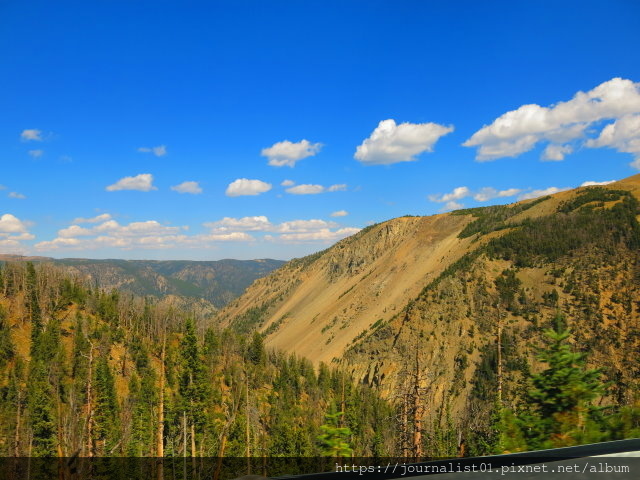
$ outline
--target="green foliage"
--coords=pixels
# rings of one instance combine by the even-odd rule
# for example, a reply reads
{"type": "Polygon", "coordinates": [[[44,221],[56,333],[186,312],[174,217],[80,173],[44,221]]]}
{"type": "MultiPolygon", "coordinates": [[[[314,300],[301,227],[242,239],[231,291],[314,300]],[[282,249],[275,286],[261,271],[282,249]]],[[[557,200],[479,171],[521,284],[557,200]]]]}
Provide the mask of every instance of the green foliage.
{"type": "Polygon", "coordinates": [[[522,203],[514,205],[500,205],[457,210],[451,215],[471,215],[477,219],[472,221],[462,230],[458,236],[460,238],[466,238],[474,235],[478,233],[482,235],[495,231],[508,228],[512,225],[506,221],[516,215],[531,208],[540,203],[549,199],[551,197],[547,196],[526,203],[522,203]]]}
{"type": "Polygon", "coordinates": [[[586,247],[591,247],[606,255],[615,255],[617,245],[621,244],[630,249],[640,248],[640,225],[636,218],[638,211],[638,201],[626,191],[618,202],[609,208],[589,208],[585,206],[565,212],[569,207],[562,207],[562,211],[553,215],[532,219],[526,219],[511,231],[490,241],[485,248],[487,254],[491,257],[512,261],[516,267],[531,267],[537,264],[553,262],[586,247]]]}
{"type": "Polygon", "coordinates": [[[502,271],[501,275],[496,278],[495,283],[501,303],[509,310],[513,311],[516,307],[516,296],[521,288],[522,287],[522,283],[517,277],[514,270],[510,269],[502,271]]]}
{"type": "Polygon", "coordinates": [[[605,388],[600,378],[602,373],[596,369],[587,369],[585,365],[585,354],[574,352],[568,342],[571,336],[570,332],[566,329],[562,317],[558,315],[555,327],[545,332],[549,344],[538,352],[539,360],[547,364],[547,368],[533,376],[526,400],[527,409],[519,415],[514,431],[519,429],[518,433],[510,438],[518,440],[512,447],[524,448],[523,444],[530,449],[552,448],[579,444],[591,441],[598,441],[605,436],[605,424],[601,408],[595,406],[593,402],[604,393],[605,388]]]}
{"type": "Polygon", "coordinates": [[[95,377],[96,395],[95,420],[96,427],[95,430],[96,439],[101,445],[101,455],[110,455],[119,438],[119,412],[114,379],[111,369],[104,355],[97,362],[95,377]]]}
{"type": "Polygon", "coordinates": [[[0,368],[4,367],[8,361],[15,357],[15,347],[11,338],[11,334],[4,307],[0,304],[0,368]]]}
{"type": "Polygon", "coordinates": [[[253,365],[264,365],[266,358],[266,354],[263,337],[260,333],[256,331],[253,334],[251,342],[248,347],[247,353],[248,359],[253,365]]]}
{"type": "Polygon", "coordinates": [[[349,440],[352,433],[348,427],[339,427],[339,420],[344,415],[343,411],[332,414],[327,414],[325,418],[327,422],[320,427],[322,433],[317,437],[321,447],[323,455],[331,457],[350,457],[354,450],[350,447],[349,440]]]}

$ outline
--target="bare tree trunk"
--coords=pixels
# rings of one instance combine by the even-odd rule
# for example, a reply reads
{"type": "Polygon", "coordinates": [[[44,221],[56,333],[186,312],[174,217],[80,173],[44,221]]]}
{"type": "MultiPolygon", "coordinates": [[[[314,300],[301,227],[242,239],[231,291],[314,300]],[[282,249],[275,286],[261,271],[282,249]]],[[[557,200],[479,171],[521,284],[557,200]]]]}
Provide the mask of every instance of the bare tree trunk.
{"type": "Polygon", "coordinates": [[[164,476],[163,468],[164,446],[164,405],[165,361],[166,336],[163,336],[163,341],[161,355],[160,383],[159,388],[160,389],[159,396],[158,418],[157,441],[157,455],[158,461],[157,476],[158,480],[162,480],[164,476]]]}
{"type": "Polygon", "coordinates": [[[416,342],[415,359],[415,364],[413,392],[413,419],[414,423],[413,446],[413,454],[416,459],[422,457],[422,434],[421,429],[422,411],[420,385],[420,373],[419,364],[418,345],[416,342]]]}
{"type": "Polygon", "coordinates": [[[16,421],[16,425],[14,443],[14,456],[19,458],[20,454],[20,438],[21,416],[21,402],[22,404],[21,395],[21,391],[18,386],[18,391],[16,421]]]}
{"type": "Polygon", "coordinates": [[[248,373],[245,369],[246,389],[246,446],[247,468],[247,475],[251,475],[251,467],[250,454],[251,456],[250,447],[250,433],[249,410],[249,380],[248,373]]]}
{"type": "Polygon", "coordinates": [[[89,359],[87,382],[87,439],[86,448],[87,448],[86,457],[93,457],[93,417],[92,394],[92,378],[93,356],[94,347],[92,342],[87,339],[90,345],[88,361],[89,359]]]}
{"type": "Polygon", "coordinates": [[[502,332],[502,317],[500,313],[499,315],[497,329],[497,396],[498,408],[502,410],[502,395],[503,385],[502,362],[502,346],[501,342],[502,332]]]}

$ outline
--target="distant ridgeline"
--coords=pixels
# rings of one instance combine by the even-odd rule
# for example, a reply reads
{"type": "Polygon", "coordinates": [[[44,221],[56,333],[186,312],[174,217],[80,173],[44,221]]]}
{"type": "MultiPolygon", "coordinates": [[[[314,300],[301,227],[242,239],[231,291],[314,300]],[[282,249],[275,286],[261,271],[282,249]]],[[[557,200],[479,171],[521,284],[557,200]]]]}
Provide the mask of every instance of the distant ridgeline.
{"type": "Polygon", "coordinates": [[[317,369],[306,359],[264,348],[261,334],[243,336],[208,326],[203,318],[194,318],[168,304],[120,292],[95,289],[50,263],[8,262],[0,270],[0,456],[165,456],[169,457],[264,456],[318,456],[336,450],[364,456],[392,454],[394,448],[393,409],[367,387],[354,385],[346,374],[322,364],[317,369]]]}
{"type": "Polygon", "coordinates": [[[93,285],[106,290],[117,289],[141,296],[154,296],[158,298],[170,295],[178,298],[183,306],[191,306],[214,310],[220,308],[237,297],[256,279],[264,276],[283,265],[285,261],[269,259],[249,260],[187,261],[175,260],[160,261],[144,260],[120,260],[114,259],[104,260],[82,259],[55,259],[43,257],[35,257],[34,262],[44,261],[65,267],[69,271],[90,279],[93,285]]]}

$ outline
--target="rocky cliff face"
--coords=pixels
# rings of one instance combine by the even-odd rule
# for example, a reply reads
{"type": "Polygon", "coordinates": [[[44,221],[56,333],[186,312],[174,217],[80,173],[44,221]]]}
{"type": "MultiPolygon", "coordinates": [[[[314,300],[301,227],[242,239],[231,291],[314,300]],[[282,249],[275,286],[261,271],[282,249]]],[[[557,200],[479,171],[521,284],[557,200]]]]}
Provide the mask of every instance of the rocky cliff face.
{"type": "Polygon", "coordinates": [[[640,226],[637,219],[640,175],[607,186],[582,188],[519,204],[467,210],[429,217],[403,217],[372,226],[324,251],[292,262],[254,283],[247,292],[219,313],[218,322],[241,329],[257,328],[266,335],[267,344],[307,356],[315,362],[337,362],[352,372],[358,380],[375,386],[390,399],[409,388],[409,379],[419,377],[428,411],[450,412],[466,419],[466,423],[485,422],[500,379],[505,403],[518,401],[521,380],[539,367],[534,350],[543,343],[544,332],[561,313],[574,333],[575,349],[589,353],[589,362],[602,368],[606,380],[612,381],[611,401],[630,403],[636,395],[640,370],[635,360],[640,343],[640,226]],[[498,350],[502,360],[497,368],[498,350]]]}

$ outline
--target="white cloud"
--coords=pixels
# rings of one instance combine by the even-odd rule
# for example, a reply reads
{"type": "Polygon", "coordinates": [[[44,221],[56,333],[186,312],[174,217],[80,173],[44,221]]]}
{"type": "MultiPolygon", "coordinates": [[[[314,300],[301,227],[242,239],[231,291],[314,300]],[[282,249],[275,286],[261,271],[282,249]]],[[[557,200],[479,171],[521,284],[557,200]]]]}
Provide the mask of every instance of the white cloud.
{"type": "Polygon", "coordinates": [[[348,215],[349,213],[345,210],[338,210],[340,211],[335,211],[330,214],[331,217],[343,217],[348,215]]]}
{"type": "Polygon", "coordinates": [[[80,236],[86,236],[95,234],[91,229],[84,228],[77,225],[72,225],[68,227],[58,231],[58,236],[64,238],[72,238],[80,236]]]}
{"type": "Polygon", "coordinates": [[[346,227],[333,231],[326,229],[322,229],[318,231],[301,233],[293,233],[283,234],[276,237],[270,237],[269,240],[277,240],[286,243],[320,242],[327,243],[333,242],[344,238],[354,234],[360,231],[360,228],[346,227]]]}
{"type": "Polygon", "coordinates": [[[503,198],[513,196],[521,192],[521,189],[511,188],[499,191],[492,187],[484,187],[475,192],[471,191],[468,187],[464,186],[454,188],[451,192],[444,194],[433,194],[428,196],[429,201],[445,204],[441,211],[449,211],[459,209],[465,206],[457,201],[471,196],[476,202],[483,202],[497,198],[503,198]]]}
{"type": "Polygon", "coordinates": [[[319,219],[312,219],[308,220],[296,220],[284,222],[278,225],[275,230],[281,233],[302,232],[309,232],[323,230],[336,227],[339,225],[334,222],[329,222],[319,219]]]}
{"type": "Polygon", "coordinates": [[[543,159],[560,161],[569,152],[567,144],[561,147],[559,145],[585,137],[590,133],[589,127],[596,128],[599,121],[610,119],[617,121],[613,124],[605,126],[597,140],[587,139],[586,145],[592,147],[611,147],[627,153],[639,154],[640,146],[637,150],[635,140],[638,136],[638,126],[633,118],[640,112],[640,83],[634,83],[630,80],[614,78],[587,92],[578,92],[571,100],[546,107],[534,104],[524,105],[515,110],[507,112],[473,134],[463,145],[469,147],[477,147],[476,160],[487,161],[505,157],[515,157],[532,149],[539,142],[550,142],[554,145],[543,153],[543,159]]]}
{"type": "Polygon", "coordinates": [[[439,194],[429,195],[429,200],[435,202],[443,203],[464,198],[471,195],[471,192],[469,188],[465,186],[457,187],[451,192],[446,194],[439,194]]]}
{"type": "Polygon", "coordinates": [[[44,151],[40,149],[36,149],[34,150],[30,150],[27,152],[30,156],[34,158],[38,158],[42,156],[44,153],[44,151]]]}
{"type": "Polygon", "coordinates": [[[548,161],[560,161],[564,160],[565,156],[573,152],[573,147],[570,145],[563,145],[549,144],[545,149],[542,154],[541,159],[548,161]]]}
{"type": "Polygon", "coordinates": [[[585,145],[592,148],[603,147],[613,148],[620,152],[633,154],[636,158],[630,165],[637,169],[640,169],[640,114],[634,115],[625,115],[614,122],[604,127],[598,138],[588,140],[585,145]]]}
{"type": "Polygon", "coordinates": [[[225,234],[216,234],[202,235],[191,237],[198,242],[205,242],[209,241],[218,242],[230,242],[239,241],[244,242],[249,241],[253,241],[256,239],[248,234],[244,232],[233,232],[225,234]]]}
{"type": "Polygon", "coordinates": [[[302,184],[300,185],[293,186],[284,190],[288,193],[298,195],[304,195],[319,194],[327,192],[331,192],[344,191],[347,189],[347,184],[335,184],[328,187],[324,187],[323,185],[315,184],[302,184]]]}
{"type": "Polygon", "coordinates": [[[273,229],[273,226],[266,216],[248,216],[240,218],[225,217],[221,220],[213,222],[203,223],[205,227],[210,228],[214,232],[241,231],[269,231],[273,229]]]}
{"type": "Polygon", "coordinates": [[[559,187],[548,187],[550,188],[529,191],[522,194],[518,197],[518,200],[523,200],[532,199],[544,196],[551,195],[563,191],[569,190],[569,187],[557,188],[559,187]]]}
{"type": "Polygon", "coordinates": [[[445,126],[434,123],[413,124],[409,123],[402,123],[398,125],[392,118],[380,122],[369,138],[365,139],[357,148],[354,158],[366,165],[378,165],[412,161],[416,160],[416,156],[424,152],[431,152],[436,142],[443,136],[453,131],[453,126],[445,126]]]}
{"type": "Polygon", "coordinates": [[[296,232],[309,232],[323,229],[339,227],[337,223],[319,219],[297,220],[286,221],[279,224],[272,224],[266,216],[249,216],[240,218],[225,217],[221,220],[213,222],[203,223],[204,226],[211,229],[212,233],[225,233],[231,231],[257,231],[287,233],[296,232]]]}
{"type": "Polygon", "coordinates": [[[294,143],[287,140],[276,143],[270,147],[265,148],[261,151],[261,155],[268,158],[268,164],[271,166],[280,167],[285,166],[294,167],[297,162],[305,158],[316,155],[322,147],[322,143],[311,143],[307,140],[303,139],[301,142],[294,143]]]}
{"type": "Polygon", "coordinates": [[[24,253],[27,249],[21,242],[25,240],[31,240],[35,238],[35,235],[29,233],[27,227],[28,222],[21,221],[20,219],[9,213],[0,216],[0,249],[6,253],[24,253]]]}
{"type": "Polygon", "coordinates": [[[18,199],[26,199],[26,196],[20,193],[16,192],[10,192],[8,195],[9,198],[18,199]]]}
{"type": "Polygon", "coordinates": [[[302,184],[285,189],[287,193],[299,195],[318,194],[325,192],[325,187],[321,185],[313,184],[302,184]]]}
{"type": "Polygon", "coordinates": [[[19,233],[26,233],[27,229],[26,224],[13,215],[7,213],[0,216],[0,233],[8,233],[12,234],[19,233]]]}
{"type": "Polygon", "coordinates": [[[41,141],[43,140],[42,135],[42,131],[37,129],[26,129],[22,131],[21,136],[21,140],[26,141],[41,141]]]}
{"type": "Polygon", "coordinates": [[[119,180],[114,184],[107,186],[106,191],[134,190],[147,192],[153,190],[157,190],[157,188],[152,185],[153,179],[153,175],[146,173],[148,174],[141,174],[131,177],[125,177],[119,180]]]}
{"type": "Polygon", "coordinates": [[[159,157],[163,156],[167,154],[167,150],[165,145],[159,145],[161,146],[151,147],[143,147],[137,148],[138,152],[145,153],[151,153],[156,156],[159,157]]]}
{"type": "Polygon", "coordinates": [[[84,223],[96,223],[103,222],[112,218],[111,214],[105,213],[104,214],[100,214],[94,217],[88,218],[79,217],[75,218],[72,222],[73,224],[84,223]]]}
{"type": "Polygon", "coordinates": [[[226,190],[226,195],[231,197],[240,196],[245,196],[258,195],[271,190],[272,186],[271,184],[258,180],[252,180],[244,178],[237,179],[229,184],[226,190]]]}
{"type": "Polygon", "coordinates": [[[179,193],[199,194],[203,191],[198,182],[194,181],[186,181],[180,184],[170,187],[170,189],[179,193]]]}
{"type": "Polygon", "coordinates": [[[593,186],[598,186],[607,185],[615,182],[617,180],[612,180],[608,181],[604,181],[600,182],[592,181],[586,181],[581,184],[580,187],[593,186]]]}
{"type": "Polygon", "coordinates": [[[454,201],[448,201],[443,207],[440,211],[442,212],[446,212],[454,210],[463,209],[464,205],[458,202],[454,201]]]}
{"type": "Polygon", "coordinates": [[[291,180],[287,179],[285,180],[283,180],[280,185],[286,187],[292,186],[295,185],[295,182],[291,180]]]}
{"type": "Polygon", "coordinates": [[[512,188],[504,190],[499,191],[491,187],[483,187],[477,192],[473,196],[475,201],[482,202],[497,198],[501,198],[513,196],[521,192],[521,189],[512,188]]]}

